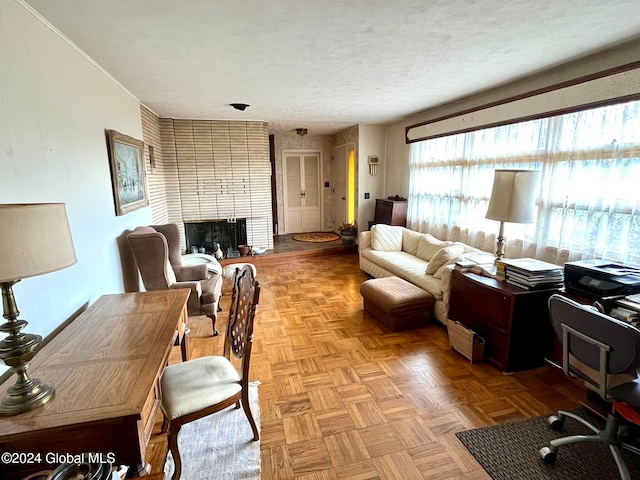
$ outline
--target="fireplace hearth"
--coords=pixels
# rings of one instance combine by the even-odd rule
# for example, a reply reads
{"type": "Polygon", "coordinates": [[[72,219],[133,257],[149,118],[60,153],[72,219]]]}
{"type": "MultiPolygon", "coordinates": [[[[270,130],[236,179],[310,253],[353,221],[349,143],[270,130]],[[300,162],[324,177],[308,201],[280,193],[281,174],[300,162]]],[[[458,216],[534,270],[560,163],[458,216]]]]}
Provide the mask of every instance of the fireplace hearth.
{"type": "Polygon", "coordinates": [[[184,223],[186,242],[186,251],[191,253],[192,247],[196,247],[199,251],[203,246],[207,254],[215,254],[214,244],[219,244],[224,256],[228,258],[239,256],[238,249],[238,245],[246,245],[247,241],[246,218],[237,218],[235,219],[211,220],[184,223]]]}

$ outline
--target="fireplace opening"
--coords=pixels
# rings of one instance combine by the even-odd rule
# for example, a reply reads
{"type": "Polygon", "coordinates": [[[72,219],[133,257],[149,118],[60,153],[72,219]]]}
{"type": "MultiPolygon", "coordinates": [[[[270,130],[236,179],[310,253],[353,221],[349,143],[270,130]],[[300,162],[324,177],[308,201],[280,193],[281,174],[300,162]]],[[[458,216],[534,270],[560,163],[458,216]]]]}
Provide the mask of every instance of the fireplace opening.
{"type": "Polygon", "coordinates": [[[246,218],[238,218],[233,220],[212,220],[184,223],[186,242],[186,249],[187,253],[192,252],[194,248],[201,252],[203,247],[207,254],[214,255],[218,243],[225,258],[230,258],[239,257],[238,245],[246,245],[247,241],[246,222],[246,218]]]}

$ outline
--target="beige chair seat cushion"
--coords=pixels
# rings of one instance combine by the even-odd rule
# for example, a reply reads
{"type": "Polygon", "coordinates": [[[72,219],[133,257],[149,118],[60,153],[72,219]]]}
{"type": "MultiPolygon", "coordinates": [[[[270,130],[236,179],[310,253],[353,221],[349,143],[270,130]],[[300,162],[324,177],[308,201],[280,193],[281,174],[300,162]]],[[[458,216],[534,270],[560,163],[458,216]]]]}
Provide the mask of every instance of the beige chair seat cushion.
{"type": "Polygon", "coordinates": [[[169,366],[165,368],[161,382],[163,407],[166,414],[171,420],[192,413],[219,403],[231,397],[241,391],[240,376],[232,364],[224,356],[208,356],[169,366]]]}

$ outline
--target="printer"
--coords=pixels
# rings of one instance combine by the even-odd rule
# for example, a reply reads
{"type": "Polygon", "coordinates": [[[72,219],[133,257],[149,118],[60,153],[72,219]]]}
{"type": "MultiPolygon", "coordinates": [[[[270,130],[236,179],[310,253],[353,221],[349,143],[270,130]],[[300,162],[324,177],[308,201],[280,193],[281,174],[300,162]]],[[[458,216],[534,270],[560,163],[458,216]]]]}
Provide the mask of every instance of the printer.
{"type": "Polygon", "coordinates": [[[640,292],[640,268],[628,267],[601,260],[592,259],[580,261],[566,262],[564,266],[564,278],[566,291],[591,300],[608,300],[612,297],[622,297],[640,292]]]}

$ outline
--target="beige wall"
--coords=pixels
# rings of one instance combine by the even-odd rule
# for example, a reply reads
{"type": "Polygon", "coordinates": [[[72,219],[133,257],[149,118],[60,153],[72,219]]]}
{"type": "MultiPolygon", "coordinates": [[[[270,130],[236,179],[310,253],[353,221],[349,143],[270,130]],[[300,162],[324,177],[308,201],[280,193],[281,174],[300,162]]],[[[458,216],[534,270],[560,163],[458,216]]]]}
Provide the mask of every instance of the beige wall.
{"type": "MultiPolygon", "coordinates": [[[[567,63],[504,85],[498,86],[482,93],[442,105],[388,126],[387,133],[387,162],[394,167],[386,170],[385,187],[387,192],[400,191],[408,192],[409,182],[409,146],[405,142],[405,127],[419,123],[497,103],[558,85],[574,84],[576,79],[584,80],[601,72],[613,69],[624,69],[626,65],[638,65],[640,61],[640,38],[567,63]]],[[[597,88],[606,91],[605,97],[614,98],[628,93],[629,82],[619,82],[620,75],[612,75],[603,81],[599,80],[597,88]]],[[[549,110],[557,109],[558,97],[551,95],[535,97],[541,101],[546,101],[549,110]]],[[[586,102],[593,101],[593,92],[587,84],[580,92],[578,98],[586,102]]],[[[498,113],[499,108],[489,107],[487,111],[489,117],[496,121],[500,121],[502,112],[498,113]]],[[[465,118],[461,117],[450,124],[452,129],[464,128],[465,118]]],[[[640,93],[640,80],[635,82],[635,93],[640,93]]],[[[640,78],[640,69],[635,69],[631,75],[640,78]]]]}
{"type": "Polygon", "coordinates": [[[121,253],[123,234],[139,225],[151,223],[151,209],[147,207],[119,217],[115,214],[105,130],[111,129],[142,140],[139,102],[94,63],[75,48],[27,7],[13,0],[0,0],[0,101],[2,108],[0,119],[0,203],[65,202],[78,260],[77,264],[64,270],[23,280],[14,289],[21,317],[29,321],[27,331],[47,335],[86,303],[91,303],[103,294],[122,292],[132,284],[131,265],[126,258],[124,267],[121,253]]]}
{"type": "Polygon", "coordinates": [[[399,195],[406,196],[406,192],[386,192],[384,179],[388,163],[386,157],[386,134],[387,128],[384,126],[359,124],[358,150],[359,154],[358,171],[358,226],[360,231],[368,230],[368,222],[374,220],[375,202],[377,198],[384,198],[388,195],[399,195]],[[369,156],[377,156],[379,160],[375,175],[371,175],[368,162],[369,156]],[[364,198],[368,192],[369,198],[364,198]]]}

